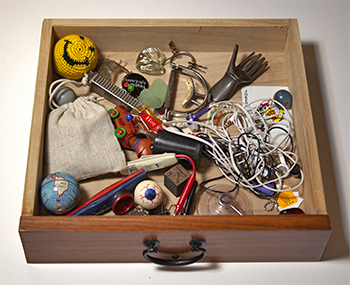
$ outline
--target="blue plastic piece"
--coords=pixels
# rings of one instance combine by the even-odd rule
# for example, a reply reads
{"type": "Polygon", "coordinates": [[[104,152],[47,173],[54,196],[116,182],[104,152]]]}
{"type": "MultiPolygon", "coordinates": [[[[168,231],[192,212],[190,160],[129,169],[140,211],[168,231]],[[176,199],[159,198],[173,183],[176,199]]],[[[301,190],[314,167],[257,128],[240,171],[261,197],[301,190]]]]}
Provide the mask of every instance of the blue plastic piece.
{"type": "MultiPolygon", "coordinates": [[[[259,187],[254,187],[254,189],[266,194],[266,195],[271,196],[275,195],[276,193],[277,192],[268,189],[262,186],[257,186],[259,187]]],[[[266,185],[269,186],[267,187],[274,189],[275,189],[275,187],[274,183],[270,183],[266,185]]]]}
{"type": "MultiPolygon", "coordinates": [[[[143,169],[130,175],[124,179],[125,181],[121,183],[115,183],[116,187],[112,188],[102,196],[96,199],[95,196],[99,196],[99,193],[85,202],[83,207],[79,208],[71,213],[70,216],[91,215],[96,215],[111,209],[115,198],[124,194],[127,193],[133,194],[136,187],[141,181],[149,179],[146,172],[143,169]]],[[[104,188],[101,192],[106,190],[104,188]]]]}
{"type": "Polygon", "coordinates": [[[126,116],[126,120],[129,121],[133,119],[133,117],[129,112],[126,116]]]}

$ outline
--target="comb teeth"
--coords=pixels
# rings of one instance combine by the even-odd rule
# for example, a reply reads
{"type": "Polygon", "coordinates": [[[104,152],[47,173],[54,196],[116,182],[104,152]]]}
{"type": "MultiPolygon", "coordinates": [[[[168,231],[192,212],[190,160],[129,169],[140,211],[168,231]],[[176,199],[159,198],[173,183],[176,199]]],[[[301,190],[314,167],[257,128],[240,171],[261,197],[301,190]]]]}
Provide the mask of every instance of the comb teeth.
{"type": "Polygon", "coordinates": [[[133,109],[141,107],[142,103],[138,100],[132,96],[125,90],[118,87],[114,84],[101,76],[96,72],[90,72],[88,81],[91,87],[92,91],[104,97],[108,100],[117,105],[122,103],[133,109]]]}

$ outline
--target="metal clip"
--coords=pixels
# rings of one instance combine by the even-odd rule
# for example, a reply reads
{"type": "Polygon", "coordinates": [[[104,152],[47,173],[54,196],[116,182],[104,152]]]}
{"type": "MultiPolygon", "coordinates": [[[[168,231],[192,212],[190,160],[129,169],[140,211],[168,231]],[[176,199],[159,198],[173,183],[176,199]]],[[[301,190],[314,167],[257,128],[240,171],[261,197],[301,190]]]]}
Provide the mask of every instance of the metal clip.
{"type": "Polygon", "coordinates": [[[205,73],[206,72],[202,69],[207,69],[207,67],[200,65],[196,64],[198,63],[192,62],[188,62],[189,65],[188,68],[197,70],[203,72],[201,73],[205,73]]]}

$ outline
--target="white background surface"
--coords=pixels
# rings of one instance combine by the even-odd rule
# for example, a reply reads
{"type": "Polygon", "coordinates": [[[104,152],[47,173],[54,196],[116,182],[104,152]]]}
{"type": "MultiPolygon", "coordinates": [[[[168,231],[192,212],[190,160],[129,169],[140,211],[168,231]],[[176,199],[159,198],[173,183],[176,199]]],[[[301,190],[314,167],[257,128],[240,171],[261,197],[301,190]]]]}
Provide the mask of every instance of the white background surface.
{"type": "Polygon", "coordinates": [[[168,0],[156,1],[106,1],[102,0],[68,1],[32,1],[0,0],[0,46],[0,71],[1,93],[0,116],[1,131],[0,136],[0,201],[1,205],[0,242],[0,284],[204,284],[349,284],[349,179],[350,173],[349,158],[349,100],[350,96],[349,83],[349,1],[195,1],[168,0]],[[18,234],[18,229],[26,166],[41,28],[43,18],[298,18],[311,94],[318,139],[320,146],[320,155],[325,183],[328,212],[331,220],[333,231],[322,262],[298,263],[249,263],[199,264],[179,269],[167,270],[152,264],[72,264],[27,265],[18,234]]]}

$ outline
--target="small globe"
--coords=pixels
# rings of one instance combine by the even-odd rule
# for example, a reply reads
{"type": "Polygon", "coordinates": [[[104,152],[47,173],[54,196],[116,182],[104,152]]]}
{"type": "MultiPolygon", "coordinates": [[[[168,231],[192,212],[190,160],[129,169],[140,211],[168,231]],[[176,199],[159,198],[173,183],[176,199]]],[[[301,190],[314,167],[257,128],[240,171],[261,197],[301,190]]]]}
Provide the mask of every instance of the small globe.
{"type": "Polygon", "coordinates": [[[78,202],[80,197],[80,188],[78,183],[75,178],[71,175],[67,173],[63,172],[57,172],[49,175],[42,181],[40,194],[42,203],[46,209],[48,211],[53,214],[62,215],[67,213],[74,209],[78,202]]]}

